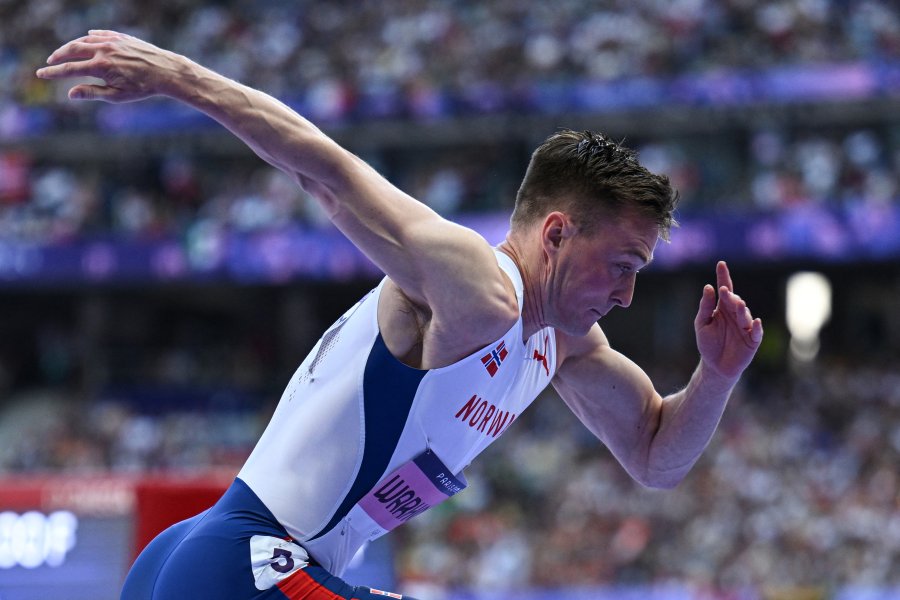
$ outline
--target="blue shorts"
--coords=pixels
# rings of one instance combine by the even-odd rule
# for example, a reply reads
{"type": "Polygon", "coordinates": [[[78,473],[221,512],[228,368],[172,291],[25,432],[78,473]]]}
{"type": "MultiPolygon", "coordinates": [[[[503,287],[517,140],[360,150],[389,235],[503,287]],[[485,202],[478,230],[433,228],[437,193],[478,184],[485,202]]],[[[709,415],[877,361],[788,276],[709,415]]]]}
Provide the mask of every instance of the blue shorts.
{"type": "Polygon", "coordinates": [[[142,551],[129,572],[122,591],[121,600],[168,600],[180,598],[195,600],[285,600],[383,600],[402,596],[360,586],[352,586],[332,575],[314,561],[298,546],[265,506],[243,481],[237,478],[218,502],[207,511],[172,526],[160,534],[142,551]]]}

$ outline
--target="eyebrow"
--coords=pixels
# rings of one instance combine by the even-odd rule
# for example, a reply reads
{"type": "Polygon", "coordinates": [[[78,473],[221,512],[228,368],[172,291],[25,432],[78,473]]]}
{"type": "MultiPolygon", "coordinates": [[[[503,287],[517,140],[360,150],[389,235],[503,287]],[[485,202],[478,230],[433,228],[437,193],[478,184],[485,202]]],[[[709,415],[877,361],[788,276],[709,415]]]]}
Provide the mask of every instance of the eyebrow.
{"type": "Polygon", "coordinates": [[[654,258],[652,252],[649,257],[644,253],[638,250],[626,250],[625,254],[632,256],[640,260],[643,264],[642,268],[648,266],[653,262],[654,258]]]}

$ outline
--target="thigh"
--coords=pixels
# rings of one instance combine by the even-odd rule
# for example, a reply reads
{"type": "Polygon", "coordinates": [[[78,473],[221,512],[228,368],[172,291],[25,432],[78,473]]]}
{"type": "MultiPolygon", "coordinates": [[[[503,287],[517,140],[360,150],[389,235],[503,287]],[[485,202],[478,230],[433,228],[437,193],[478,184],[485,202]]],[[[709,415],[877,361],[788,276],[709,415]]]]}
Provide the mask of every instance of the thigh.
{"type": "Polygon", "coordinates": [[[140,554],[130,569],[125,581],[121,595],[121,600],[150,600],[159,575],[165,563],[181,542],[197,524],[201,520],[205,513],[204,513],[171,526],[154,538],[140,554]]]}
{"type": "Polygon", "coordinates": [[[167,600],[181,598],[196,600],[247,600],[267,597],[256,587],[251,565],[250,539],[258,534],[275,539],[283,537],[286,533],[243,483],[236,480],[214,506],[197,517],[178,524],[167,530],[151,543],[135,563],[123,589],[122,600],[167,600]]]}
{"type": "Polygon", "coordinates": [[[246,541],[229,534],[227,527],[219,527],[220,522],[214,520],[204,522],[192,530],[177,546],[160,570],[152,598],[156,600],[166,600],[172,598],[182,598],[194,600],[248,600],[265,597],[255,586],[251,567],[249,546],[246,541]]]}
{"type": "Polygon", "coordinates": [[[195,600],[383,600],[390,598],[415,599],[362,586],[352,586],[314,562],[310,564],[308,556],[303,549],[292,542],[266,535],[222,537],[209,531],[219,529],[214,520],[194,529],[189,536],[180,543],[162,570],[154,594],[154,599],[188,598],[195,600]]]}
{"type": "Polygon", "coordinates": [[[351,586],[310,559],[304,548],[291,539],[284,529],[246,485],[238,479],[210,511],[174,526],[162,534],[142,553],[128,577],[121,600],[170,600],[176,598],[203,600],[381,600],[401,596],[358,586],[351,586]]]}

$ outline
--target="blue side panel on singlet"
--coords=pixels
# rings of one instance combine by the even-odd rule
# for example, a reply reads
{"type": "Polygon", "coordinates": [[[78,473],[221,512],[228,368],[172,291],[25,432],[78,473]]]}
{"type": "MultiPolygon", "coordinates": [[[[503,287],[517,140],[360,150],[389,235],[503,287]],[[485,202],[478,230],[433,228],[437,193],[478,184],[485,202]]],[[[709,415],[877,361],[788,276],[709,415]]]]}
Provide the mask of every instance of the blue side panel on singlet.
{"type": "Polygon", "coordinates": [[[393,356],[387,348],[380,332],[373,345],[365,367],[363,385],[364,402],[365,446],[361,465],[350,490],[328,524],[311,539],[315,539],[332,530],[359,500],[375,486],[387,468],[405,426],[412,404],[421,381],[428,372],[406,366],[393,356]]]}

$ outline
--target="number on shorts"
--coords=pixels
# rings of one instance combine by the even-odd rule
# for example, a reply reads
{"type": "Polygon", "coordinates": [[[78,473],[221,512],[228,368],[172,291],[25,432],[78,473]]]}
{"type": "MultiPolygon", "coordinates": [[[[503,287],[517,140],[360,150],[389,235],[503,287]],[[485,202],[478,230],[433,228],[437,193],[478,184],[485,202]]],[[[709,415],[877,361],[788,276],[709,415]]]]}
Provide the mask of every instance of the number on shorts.
{"type": "Polygon", "coordinates": [[[276,562],[271,563],[271,567],[276,571],[280,573],[288,573],[294,568],[295,564],[291,551],[279,548],[275,548],[271,559],[276,562]],[[279,562],[281,558],[285,559],[284,563],[279,562]]]}

